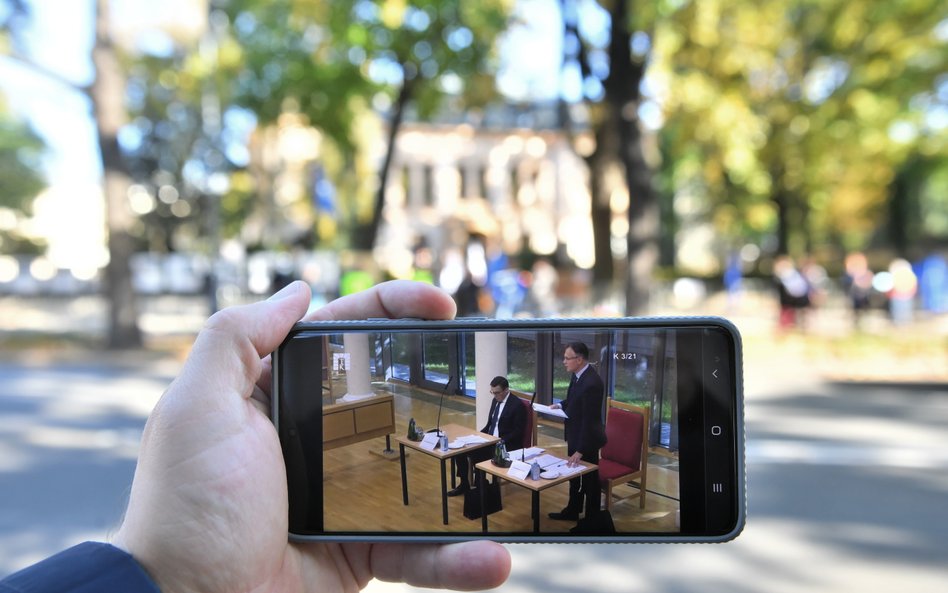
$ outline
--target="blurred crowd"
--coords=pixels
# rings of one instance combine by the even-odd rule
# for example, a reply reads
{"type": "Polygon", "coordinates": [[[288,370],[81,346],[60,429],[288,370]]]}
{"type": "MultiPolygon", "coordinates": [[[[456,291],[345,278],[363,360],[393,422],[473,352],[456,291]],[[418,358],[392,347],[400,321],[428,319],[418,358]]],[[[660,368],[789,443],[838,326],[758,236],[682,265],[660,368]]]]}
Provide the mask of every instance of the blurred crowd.
{"type": "MultiPolygon", "coordinates": [[[[885,309],[894,325],[907,325],[914,320],[918,311],[937,313],[948,312],[948,264],[944,256],[934,253],[914,263],[902,258],[893,258],[884,269],[873,271],[866,255],[861,252],[853,252],[846,255],[842,277],[836,280],[836,286],[845,292],[852,315],[854,329],[861,329],[864,315],[872,310],[885,309]]],[[[782,329],[797,328],[806,329],[809,313],[826,303],[827,294],[834,288],[834,281],[813,257],[804,257],[798,263],[788,256],[779,256],[774,263],[773,272],[779,307],[778,326],[782,329]]]]}

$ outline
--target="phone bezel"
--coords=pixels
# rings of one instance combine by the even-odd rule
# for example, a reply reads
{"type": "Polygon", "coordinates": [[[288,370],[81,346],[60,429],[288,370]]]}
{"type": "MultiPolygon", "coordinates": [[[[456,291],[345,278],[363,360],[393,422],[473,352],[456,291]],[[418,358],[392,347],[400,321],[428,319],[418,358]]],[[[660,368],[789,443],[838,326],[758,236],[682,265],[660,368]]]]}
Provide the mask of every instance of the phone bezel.
{"type": "MultiPolygon", "coordinates": [[[[300,333],[317,331],[321,334],[353,332],[431,331],[446,330],[461,332],[492,331],[553,331],[586,329],[603,330],[692,328],[717,328],[726,334],[733,349],[729,368],[734,394],[733,408],[730,412],[733,423],[734,496],[728,499],[734,502],[735,518],[733,528],[725,533],[713,534],[651,534],[577,535],[560,533],[520,534],[466,532],[460,533],[388,533],[368,532],[364,534],[301,534],[289,532],[291,541],[306,542],[421,542],[436,543],[487,539],[506,542],[583,543],[718,543],[731,540],[740,534],[746,522],[746,488],[742,343],[739,331],[729,320],[720,317],[702,316],[696,317],[584,318],[528,319],[505,320],[472,318],[436,321],[413,319],[380,319],[300,322],[295,325],[282,344],[272,354],[271,419],[280,435],[279,412],[282,354],[283,347],[300,333]]],[[[702,452],[708,449],[708,436],[704,437],[702,452]]]]}

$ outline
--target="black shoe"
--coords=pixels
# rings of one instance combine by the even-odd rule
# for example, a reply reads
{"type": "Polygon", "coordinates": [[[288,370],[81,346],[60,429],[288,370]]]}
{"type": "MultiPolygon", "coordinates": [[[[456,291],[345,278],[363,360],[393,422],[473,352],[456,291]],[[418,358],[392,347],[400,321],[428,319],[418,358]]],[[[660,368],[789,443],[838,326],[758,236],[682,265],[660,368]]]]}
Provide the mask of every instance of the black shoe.
{"type": "Polygon", "coordinates": [[[548,515],[550,519],[558,520],[571,521],[579,521],[579,514],[575,512],[571,512],[565,509],[560,512],[553,512],[548,515]]]}
{"type": "Polygon", "coordinates": [[[469,491],[469,487],[465,485],[461,485],[447,492],[447,497],[455,497],[460,496],[464,494],[469,491]]]}

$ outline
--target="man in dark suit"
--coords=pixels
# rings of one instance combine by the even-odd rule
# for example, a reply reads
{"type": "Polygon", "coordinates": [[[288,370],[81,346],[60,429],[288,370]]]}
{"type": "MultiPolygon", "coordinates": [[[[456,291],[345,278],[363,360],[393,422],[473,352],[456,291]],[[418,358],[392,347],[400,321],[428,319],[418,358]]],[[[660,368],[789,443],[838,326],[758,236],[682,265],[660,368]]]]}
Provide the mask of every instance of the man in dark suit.
{"type": "MultiPolygon", "coordinates": [[[[571,377],[566,399],[559,404],[554,404],[551,408],[562,408],[568,417],[564,422],[564,431],[570,466],[576,465],[580,460],[598,465],[599,449],[605,444],[605,434],[602,422],[602,409],[604,393],[604,385],[597,372],[588,363],[588,348],[583,342],[571,342],[565,350],[563,362],[571,377]]],[[[548,514],[550,518],[560,520],[578,520],[585,503],[586,514],[599,510],[600,504],[598,472],[594,471],[570,480],[568,505],[561,511],[548,514]]]]}
{"type": "MultiPolygon", "coordinates": [[[[490,391],[493,397],[487,423],[480,432],[500,437],[509,450],[520,449],[522,445],[525,426],[527,418],[525,407],[518,397],[514,396],[510,393],[508,380],[502,376],[497,376],[490,382],[490,391]]],[[[448,496],[459,496],[470,490],[470,482],[469,471],[470,466],[491,457],[493,452],[490,446],[476,450],[467,456],[458,456],[456,463],[457,472],[459,479],[458,487],[448,492],[448,496]]]]}

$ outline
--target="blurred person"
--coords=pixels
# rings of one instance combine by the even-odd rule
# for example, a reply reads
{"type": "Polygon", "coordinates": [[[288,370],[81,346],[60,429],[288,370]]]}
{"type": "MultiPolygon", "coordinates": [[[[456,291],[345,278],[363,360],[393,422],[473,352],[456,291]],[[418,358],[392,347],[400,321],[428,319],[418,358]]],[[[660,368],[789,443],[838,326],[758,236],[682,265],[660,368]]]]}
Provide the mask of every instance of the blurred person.
{"type": "MultiPolygon", "coordinates": [[[[480,432],[498,437],[506,444],[509,450],[521,449],[526,421],[526,410],[519,399],[510,393],[507,377],[497,376],[490,381],[490,390],[492,400],[487,422],[480,432]]],[[[476,450],[467,455],[458,456],[456,460],[456,469],[460,484],[446,494],[452,497],[462,495],[470,490],[470,466],[490,458],[493,454],[493,448],[485,447],[476,450]]]]}
{"type": "Polygon", "coordinates": [[[866,256],[861,252],[850,252],[845,259],[845,272],[843,280],[844,287],[849,298],[854,327],[858,329],[861,325],[863,314],[870,309],[874,274],[869,268],[866,256]]]}
{"type": "Polygon", "coordinates": [[[782,255],[777,257],[774,263],[774,279],[778,293],[778,298],[780,310],[778,324],[780,329],[788,329],[799,325],[801,316],[800,311],[806,309],[810,304],[809,296],[810,292],[810,287],[802,273],[798,270],[790,256],[782,255]]]}
{"type": "MultiPolygon", "coordinates": [[[[193,591],[229,593],[250,590],[295,592],[356,591],[375,578],[437,588],[476,589],[499,586],[509,574],[510,558],[503,546],[487,541],[442,545],[332,543],[328,544],[300,544],[288,542],[288,496],[280,443],[269,416],[270,361],[268,357],[307,310],[311,294],[304,282],[294,282],[264,302],[222,310],[208,319],[178,377],[158,401],[146,424],[126,514],[110,545],[88,541],[1,580],[0,592],[63,593],[193,591]]],[[[396,280],[332,302],[310,315],[308,319],[360,319],[368,317],[411,317],[451,319],[455,306],[448,295],[432,286],[396,280]]]]}
{"type": "Polygon", "coordinates": [[[541,258],[536,261],[531,269],[531,281],[528,296],[536,317],[548,317],[555,316],[559,310],[559,306],[556,291],[559,279],[558,271],[548,260],[541,258]]]}
{"type": "Polygon", "coordinates": [[[809,302],[810,306],[815,308],[823,305],[826,301],[828,290],[828,275],[825,268],[812,256],[807,256],[801,264],[800,271],[807,283],[808,289],[809,302]]]}
{"type": "Polygon", "coordinates": [[[453,296],[457,306],[457,313],[458,317],[466,317],[479,316],[483,314],[482,306],[484,302],[482,294],[482,287],[477,285],[469,271],[465,273],[464,277],[453,296]]]}
{"type": "Polygon", "coordinates": [[[743,290],[742,286],[743,282],[743,274],[741,258],[739,252],[732,252],[728,257],[723,276],[723,281],[727,297],[727,307],[728,311],[735,312],[738,310],[743,290]]]}
{"type": "Polygon", "coordinates": [[[932,253],[920,263],[919,286],[919,292],[922,307],[927,311],[934,313],[941,313],[948,312],[948,262],[945,257],[937,253],[932,253]]]}
{"type": "Polygon", "coordinates": [[[527,288],[520,270],[511,267],[496,272],[491,276],[492,282],[492,297],[496,305],[495,317],[503,319],[508,318],[513,318],[520,310],[527,293],[527,288]]]}
{"type": "Polygon", "coordinates": [[[425,240],[419,240],[413,251],[413,262],[412,279],[421,282],[434,285],[435,275],[433,270],[435,265],[435,257],[433,252],[425,240]]]}
{"type": "Polygon", "coordinates": [[[903,325],[911,322],[913,318],[914,302],[918,287],[918,281],[910,263],[906,259],[897,258],[890,263],[889,270],[891,277],[891,288],[888,293],[890,313],[894,324],[903,325]]]}
{"type": "MultiPolygon", "coordinates": [[[[598,464],[599,450],[605,443],[605,432],[602,421],[602,411],[604,392],[604,385],[596,370],[589,364],[589,348],[582,342],[569,342],[563,356],[564,367],[571,376],[566,398],[561,403],[551,405],[552,409],[562,409],[567,416],[564,422],[564,436],[567,443],[568,465],[575,466],[581,461],[598,464]]],[[[598,472],[594,471],[570,480],[568,505],[559,512],[548,513],[550,518],[556,520],[578,521],[580,513],[584,511],[587,518],[592,517],[600,508],[600,492],[598,472]]]]}

